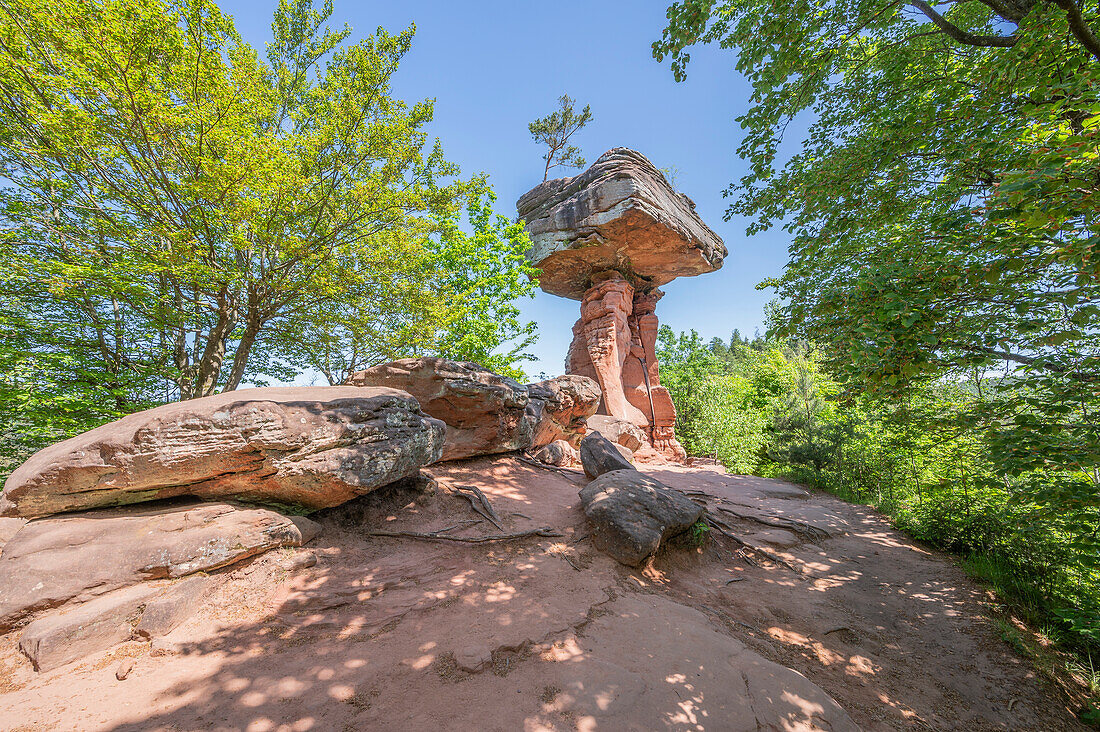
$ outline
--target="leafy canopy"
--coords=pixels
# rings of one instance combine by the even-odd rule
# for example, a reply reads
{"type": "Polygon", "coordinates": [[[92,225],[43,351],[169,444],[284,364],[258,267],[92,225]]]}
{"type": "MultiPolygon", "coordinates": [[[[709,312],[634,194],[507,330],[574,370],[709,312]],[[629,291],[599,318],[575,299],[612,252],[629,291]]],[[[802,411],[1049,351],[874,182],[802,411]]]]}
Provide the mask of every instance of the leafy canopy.
{"type": "Polygon", "coordinates": [[[1100,54],[1091,30],[1098,11],[1070,0],[1056,2],[981,0],[932,5],[920,1],[684,0],[668,9],[669,25],[653,50],[658,59],[669,57],[679,79],[686,74],[691,44],[714,42],[737,51],[737,67],[754,85],[749,109],[738,119],[747,133],[740,149],[750,171],[726,191],[734,200],[727,213],[751,217],[750,233],[780,224],[793,234],[790,261],[782,276],[765,282],[783,296],[784,333],[814,339],[852,383],[899,393],[913,383],[977,369],[1011,373],[975,416],[996,433],[1003,469],[1014,474],[1045,466],[1088,474],[1100,488],[1100,339],[1100,294],[1097,208],[1100,108],[1096,93],[1100,54]],[[779,150],[789,123],[810,123],[800,149],[784,161],[779,150]]]}
{"type": "Polygon", "coordinates": [[[337,329],[374,349],[353,355],[350,364],[422,351],[465,354],[501,364],[521,354],[506,343],[532,335],[517,319],[511,300],[529,290],[528,272],[514,252],[521,232],[493,221],[485,177],[463,178],[423,130],[434,114],[431,99],[410,105],[392,96],[391,80],[413,39],[413,27],[395,35],[381,29],[357,43],[348,43],[350,29],[328,29],[331,1],[316,9],[309,0],[281,0],[274,14],[273,41],[262,55],[239,38],[231,19],[206,0],[10,0],[0,10],[0,412],[66,432],[169,399],[203,396],[269,377],[289,379],[301,368],[326,368],[309,338],[337,329]],[[473,234],[463,234],[456,223],[469,203],[473,234]]]}

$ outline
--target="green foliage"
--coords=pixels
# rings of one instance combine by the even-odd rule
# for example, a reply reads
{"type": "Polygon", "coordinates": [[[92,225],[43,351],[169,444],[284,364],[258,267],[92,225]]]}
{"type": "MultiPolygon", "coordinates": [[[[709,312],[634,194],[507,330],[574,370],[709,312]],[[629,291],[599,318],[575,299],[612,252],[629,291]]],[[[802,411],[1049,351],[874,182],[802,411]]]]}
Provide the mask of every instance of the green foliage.
{"type": "Polygon", "coordinates": [[[710,528],[705,520],[699,520],[690,527],[690,531],[692,539],[692,543],[697,547],[702,546],[706,539],[710,528]]]}
{"type": "Polygon", "coordinates": [[[559,109],[547,116],[529,123],[529,130],[535,142],[548,146],[543,158],[546,164],[544,170],[544,181],[546,181],[550,170],[556,167],[583,168],[586,163],[579,148],[568,143],[572,135],[587,125],[593,118],[589,105],[585,105],[584,109],[578,114],[574,109],[575,101],[567,95],[559,97],[559,109]]]}
{"type": "Polygon", "coordinates": [[[716,456],[729,471],[787,478],[835,493],[848,500],[868,503],[889,514],[898,528],[936,547],[963,555],[967,567],[1033,620],[1050,624],[1082,658],[1100,651],[1100,570],[1092,543],[1083,539],[1098,532],[1100,517],[1089,500],[1073,500],[1075,484],[1086,496],[1092,484],[1088,475],[1053,475],[1043,468],[1013,475],[1004,472],[993,432],[973,415],[981,412],[1000,377],[965,381],[940,379],[891,395],[844,387],[828,369],[821,353],[804,345],[758,339],[745,344],[737,335],[728,344],[718,338],[705,345],[695,332],[677,335],[663,327],[659,339],[663,383],[668,387],[678,410],[678,435],[690,454],[716,456]],[[1050,496],[1061,495],[1053,511],[1050,496]]]}
{"type": "Polygon", "coordinates": [[[740,151],[750,170],[727,190],[733,201],[726,214],[749,217],[751,234],[779,224],[791,233],[790,262],[781,276],[764,282],[783,298],[769,318],[777,335],[817,343],[823,372],[843,387],[843,410],[832,416],[817,411],[830,401],[798,381],[773,429],[772,469],[883,507],[910,533],[948,549],[983,553],[1014,573],[1020,589],[1008,592],[1048,613],[1065,610],[1065,628],[1078,647],[1096,647],[1089,628],[1098,606],[1100,549],[1100,235],[1095,213],[1100,187],[1100,44],[1094,34],[1100,11],[1077,0],[1013,3],[979,0],[940,4],[871,0],[812,4],[755,0],[680,0],[669,9],[667,29],[652,50],[683,79],[695,43],[716,43],[736,51],[737,67],[755,87],[749,109],[738,119],[746,133],[740,151]],[[784,136],[795,119],[810,126],[792,155],[784,136]]]}
{"type": "MultiPolygon", "coordinates": [[[[792,233],[791,260],[781,277],[768,281],[784,300],[774,315],[780,334],[815,341],[838,379],[895,400],[931,384],[989,376],[982,399],[971,403],[969,419],[984,429],[983,442],[1001,477],[1050,515],[1068,509],[1093,518],[1100,509],[1100,267],[1095,209],[1098,194],[1100,49],[1088,28],[1098,12],[1074,2],[1012,5],[974,0],[953,4],[942,18],[927,4],[890,4],[872,0],[814,6],[749,0],[685,0],[670,8],[668,27],[653,51],[683,77],[691,44],[710,41],[738,50],[738,68],[755,85],[751,108],[739,119],[747,134],[739,152],[750,164],[749,173],[727,191],[735,198],[729,212],[753,218],[752,232],[780,223],[792,233]],[[783,164],[778,153],[788,121],[801,115],[812,123],[799,151],[783,164]],[[1084,11],[1084,26],[1073,19],[1084,11]]],[[[1100,554],[1092,523],[1069,526],[1076,552],[1100,554]]]]}
{"type": "Polygon", "coordinates": [[[325,28],[332,1],[317,9],[307,0],[280,0],[272,25],[274,38],[263,57],[240,39],[230,19],[207,0],[14,0],[0,6],[0,413],[4,415],[0,451],[11,456],[109,419],[168,400],[203,396],[271,378],[289,380],[302,367],[317,368],[334,381],[349,368],[412,353],[439,353],[478,360],[506,371],[533,337],[533,326],[521,324],[511,300],[530,291],[519,228],[491,214],[492,197],[483,176],[465,180],[423,131],[434,115],[431,100],[410,105],[392,96],[390,82],[413,39],[413,27],[393,36],[381,29],[356,44],[346,43],[350,30],[325,28]],[[459,227],[463,205],[468,205],[470,234],[459,227]]]}

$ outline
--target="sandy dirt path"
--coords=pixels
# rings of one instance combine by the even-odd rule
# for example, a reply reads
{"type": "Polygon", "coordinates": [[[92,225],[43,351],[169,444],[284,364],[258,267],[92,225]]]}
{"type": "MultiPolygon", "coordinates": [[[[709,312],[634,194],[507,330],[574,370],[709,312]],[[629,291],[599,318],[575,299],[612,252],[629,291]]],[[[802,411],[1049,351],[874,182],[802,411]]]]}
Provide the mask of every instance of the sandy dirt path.
{"type": "MultiPolygon", "coordinates": [[[[983,592],[946,558],[923,550],[894,531],[874,511],[780,482],[722,474],[711,468],[648,467],[645,471],[705,502],[741,540],[761,549],[747,562],[735,541],[713,533],[702,548],[683,547],[663,554],[644,571],[622,567],[593,548],[577,495],[583,476],[537,468],[508,456],[433,466],[439,487],[429,496],[410,489],[357,501],[319,517],[326,530],[308,549],[274,552],[222,573],[222,586],[182,627],[152,644],[133,642],[48,673],[36,674],[17,651],[17,634],[0,637],[0,730],[632,730],[659,729],[709,730],[1079,730],[1059,696],[1001,641],[982,611],[983,592]],[[477,485],[488,495],[508,532],[548,526],[561,536],[482,545],[454,544],[366,536],[373,529],[426,531],[476,519],[467,501],[447,490],[453,484],[477,485]],[[126,680],[115,680],[115,669],[130,658],[134,666],[126,680]],[[317,555],[315,567],[300,566],[307,552],[317,555]],[[767,561],[767,551],[792,567],[767,561]]],[[[464,528],[470,537],[498,531],[483,521],[464,528]]]]}

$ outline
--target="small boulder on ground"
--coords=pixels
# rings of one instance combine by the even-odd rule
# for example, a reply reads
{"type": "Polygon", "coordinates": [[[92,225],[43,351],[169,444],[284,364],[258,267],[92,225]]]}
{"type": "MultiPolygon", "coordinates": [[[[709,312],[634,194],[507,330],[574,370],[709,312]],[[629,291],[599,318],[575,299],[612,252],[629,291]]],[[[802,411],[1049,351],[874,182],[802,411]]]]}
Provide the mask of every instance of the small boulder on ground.
{"type": "Polygon", "coordinates": [[[598,432],[613,443],[621,445],[632,451],[637,451],[644,444],[649,445],[645,433],[638,427],[629,421],[606,415],[594,415],[588,418],[587,426],[590,431],[598,432]]]}
{"type": "Polygon", "coordinates": [[[596,478],[608,472],[620,470],[631,470],[635,468],[620,449],[601,434],[593,432],[589,434],[582,440],[580,448],[580,458],[585,474],[591,478],[596,478]]]}
{"type": "Polygon", "coordinates": [[[527,385],[530,399],[528,410],[534,414],[536,424],[532,447],[538,448],[562,439],[576,448],[587,430],[586,422],[596,411],[601,401],[601,390],[597,381],[586,376],[566,375],[527,385]]]}
{"type": "Polygon", "coordinates": [[[32,613],[72,602],[84,602],[109,591],[155,579],[174,578],[225,566],[276,547],[298,546],[315,536],[320,527],[304,517],[287,517],[266,509],[236,507],[222,503],[202,503],[189,505],[127,507],[38,520],[29,523],[5,546],[0,558],[0,632],[4,632],[32,613]]]}
{"type": "Polygon", "coordinates": [[[531,446],[535,424],[534,416],[527,412],[529,399],[527,389],[512,379],[497,375],[472,362],[455,362],[440,358],[419,358],[394,361],[351,374],[344,383],[358,387],[386,387],[403,390],[417,399],[424,412],[447,425],[445,443],[439,460],[446,461],[481,455],[526,449],[531,446]]]}
{"type": "Polygon", "coordinates": [[[233,498],[261,503],[299,506],[312,510],[336,505],[410,475],[439,457],[443,446],[444,424],[423,414],[412,396],[392,389],[360,389],[349,387],[291,387],[247,389],[166,405],[131,415],[39,451],[11,474],[0,497],[0,515],[34,518],[62,512],[128,504],[185,495],[207,498],[233,498]]]}
{"type": "Polygon", "coordinates": [[[579,464],[580,460],[578,451],[571,444],[564,440],[557,440],[537,449],[532,455],[537,460],[545,464],[561,467],[569,467],[579,464]]]}
{"type": "Polygon", "coordinates": [[[690,500],[682,493],[666,486],[660,482],[633,469],[606,472],[579,491],[582,507],[593,530],[593,541],[599,549],[625,565],[638,566],[655,553],[664,541],[686,531],[703,516],[704,508],[690,500]]]}

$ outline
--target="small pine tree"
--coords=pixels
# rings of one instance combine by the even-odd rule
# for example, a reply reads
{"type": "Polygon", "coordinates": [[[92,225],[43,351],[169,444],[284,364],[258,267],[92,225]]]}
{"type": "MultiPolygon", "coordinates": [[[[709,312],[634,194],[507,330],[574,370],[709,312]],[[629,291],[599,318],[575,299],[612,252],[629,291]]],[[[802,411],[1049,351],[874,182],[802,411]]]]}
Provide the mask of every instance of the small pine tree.
{"type": "Polygon", "coordinates": [[[574,111],[575,100],[567,95],[562,95],[559,99],[559,109],[547,116],[529,123],[529,131],[536,142],[547,145],[548,149],[543,157],[546,163],[544,170],[544,182],[546,181],[550,170],[560,166],[575,168],[583,168],[586,162],[579,148],[568,143],[571,136],[592,121],[593,117],[589,104],[579,114],[574,111]]]}

